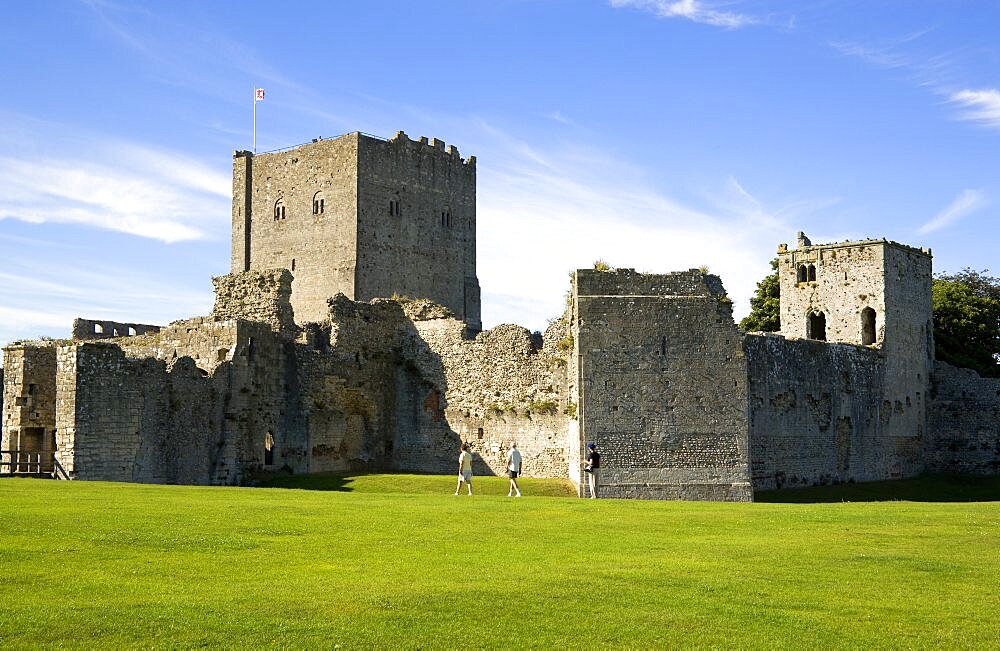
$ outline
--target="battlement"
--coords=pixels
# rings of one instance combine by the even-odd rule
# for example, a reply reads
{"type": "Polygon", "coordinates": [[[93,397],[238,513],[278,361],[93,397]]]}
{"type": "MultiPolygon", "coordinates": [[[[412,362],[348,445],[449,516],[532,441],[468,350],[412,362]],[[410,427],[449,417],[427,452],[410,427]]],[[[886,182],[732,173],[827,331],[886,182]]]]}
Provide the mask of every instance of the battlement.
{"type": "Polygon", "coordinates": [[[266,160],[271,157],[302,151],[305,152],[317,146],[323,146],[341,141],[356,141],[383,142],[418,153],[440,153],[442,157],[464,166],[475,168],[476,162],[476,156],[470,156],[464,160],[461,156],[459,150],[456,145],[449,145],[443,140],[422,136],[415,140],[410,139],[404,131],[399,131],[391,138],[384,138],[376,135],[355,131],[330,138],[318,137],[308,142],[259,153],[255,154],[247,150],[235,150],[232,158],[252,158],[266,160]]]}
{"type": "Polygon", "coordinates": [[[428,139],[426,136],[422,136],[416,141],[410,139],[404,131],[397,131],[395,135],[387,141],[398,146],[402,146],[418,150],[433,150],[444,153],[447,156],[464,165],[475,167],[476,163],[476,156],[470,156],[466,159],[461,158],[458,148],[454,145],[448,145],[442,140],[435,138],[428,139]]]}
{"type": "Polygon", "coordinates": [[[805,253],[817,253],[821,251],[855,247],[863,247],[875,245],[883,245],[904,251],[931,256],[931,248],[918,248],[883,238],[818,244],[812,244],[810,239],[803,232],[799,232],[797,239],[797,248],[790,250],[785,243],[779,244],[777,251],[778,255],[798,252],[805,253]]]}

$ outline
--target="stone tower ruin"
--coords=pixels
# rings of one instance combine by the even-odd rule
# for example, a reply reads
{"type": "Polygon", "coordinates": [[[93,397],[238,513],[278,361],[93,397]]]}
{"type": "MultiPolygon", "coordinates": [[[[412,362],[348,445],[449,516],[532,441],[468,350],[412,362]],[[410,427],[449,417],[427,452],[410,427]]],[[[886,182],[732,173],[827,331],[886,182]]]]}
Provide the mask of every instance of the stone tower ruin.
{"type": "Polygon", "coordinates": [[[287,267],[294,276],[291,301],[297,322],[320,321],[328,317],[327,299],[339,293],[358,301],[398,295],[429,299],[448,308],[473,331],[481,330],[479,285],[476,270],[476,157],[461,158],[457,148],[436,139],[411,141],[401,130],[390,141],[356,132],[333,139],[320,139],[289,150],[255,155],[244,150],[233,154],[232,273],[287,267]]]}

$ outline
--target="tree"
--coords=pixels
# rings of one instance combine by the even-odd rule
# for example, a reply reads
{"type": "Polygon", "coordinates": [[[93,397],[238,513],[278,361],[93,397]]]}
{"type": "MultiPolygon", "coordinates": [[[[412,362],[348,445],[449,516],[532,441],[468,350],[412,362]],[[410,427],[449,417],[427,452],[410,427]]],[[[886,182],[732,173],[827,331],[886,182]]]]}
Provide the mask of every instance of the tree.
{"type": "Polygon", "coordinates": [[[773,272],[759,281],[754,296],[750,299],[751,311],[740,323],[740,328],[749,332],[774,332],[780,330],[780,286],[778,272],[778,259],[776,258],[770,262],[773,272]]]}
{"type": "Polygon", "coordinates": [[[932,301],[936,358],[953,365],[972,369],[986,377],[1000,377],[1000,283],[1000,279],[986,275],[988,270],[978,272],[967,268],[956,274],[942,274],[932,281],[932,301]]]}

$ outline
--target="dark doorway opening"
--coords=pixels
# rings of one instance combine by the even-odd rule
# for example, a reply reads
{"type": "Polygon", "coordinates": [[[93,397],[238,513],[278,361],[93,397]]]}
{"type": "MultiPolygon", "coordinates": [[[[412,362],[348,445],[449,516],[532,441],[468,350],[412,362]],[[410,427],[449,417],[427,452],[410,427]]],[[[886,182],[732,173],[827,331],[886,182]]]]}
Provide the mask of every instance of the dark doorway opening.
{"type": "Polygon", "coordinates": [[[826,341],[826,330],[825,315],[822,311],[809,314],[807,328],[807,337],[815,340],[826,341]]]}

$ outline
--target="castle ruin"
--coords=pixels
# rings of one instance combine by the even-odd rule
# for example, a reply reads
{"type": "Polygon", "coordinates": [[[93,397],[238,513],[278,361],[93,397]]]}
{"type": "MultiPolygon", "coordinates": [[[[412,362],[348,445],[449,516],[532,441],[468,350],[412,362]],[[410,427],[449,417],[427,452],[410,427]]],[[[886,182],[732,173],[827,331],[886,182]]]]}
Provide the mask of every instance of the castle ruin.
{"type": "Polygon", "coordinates": [[[750,501],[754,490],[906,477],[929,471],[1000,473],[1000,382],[934,360],[930,252],[883,240],[814,245],[801,233],[795,249],[780,245],[781,333],[743,333],[733,321],[732,306],[719,277],[696,270],[662,274],[590,269],[575,271],[565,311],[540,337],[519,326],[503,325],[481,332],[476,256],[475,160],[436,140],[410,140],[402,131],[389,141],[357,133],[268,154],[233,154],[232,274],[214,279],[216,300],[211,314],[160,326],[77,320],[71,340],[16,342],[4,348],[0,472],[49,473],[65,478],[159,483],[240,484],[268,474],[376,470],[452,472],[460,440],[473,445],[477,474],[501,474],[509,445],[518,442],[526,476],[568,478],[582,491],[581,462],[585,442],[597,442],[603,457],[602,496],[750,501]]]}

